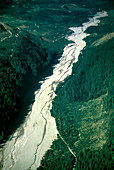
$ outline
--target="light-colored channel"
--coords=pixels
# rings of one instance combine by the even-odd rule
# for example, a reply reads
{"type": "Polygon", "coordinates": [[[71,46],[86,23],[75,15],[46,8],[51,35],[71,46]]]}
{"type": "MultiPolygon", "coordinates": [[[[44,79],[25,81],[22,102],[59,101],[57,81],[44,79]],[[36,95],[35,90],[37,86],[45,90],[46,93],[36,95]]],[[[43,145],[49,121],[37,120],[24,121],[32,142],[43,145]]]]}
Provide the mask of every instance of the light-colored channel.
{"type": "Polygon", "coordinates": [[[42,84],[39,90],[35,92],[35,101],[32,107],[32,110],[28,114],[23,125],[20,126],[13,135],[10,140],[8,140],[4,146],[0,151],[0,156],[1,162],[3,165],[3,170],[10,170],[8,169],[15,170],[24,170],[31,169],[35,170],[40,164],[40,162],[42,158],[46,152],[51,146],[53,141],[57,139],[57,137],[58,131],[57,131],[55,119],[51,116],[50,111],[52,107],[52,102],[55,96],[55,91],[58,84],[60,82],[64,81],[64,79],[72,73],[72,67],[74,62],[77,62],[78,58],[79,55],[82,49],[86,46],[86,42],[82,39],[90,35],[85,33],[85,31],[88,27],[93,26],[97,26],[99,22],[98,18],[107,16],[107,12],[98,12],[97,14],[86,23],[83,23],[82,26],[78,27],[74,27],[68,28],[74,32],[71,35],[66,38],[71,41],[73,42],[69,44],[64,48],[64,49],[62,57],[59,60],[61,61],[56,65],[54,66],[53,75],[49,77],[48,77],[43,81],[41,82],[42,84]]]}

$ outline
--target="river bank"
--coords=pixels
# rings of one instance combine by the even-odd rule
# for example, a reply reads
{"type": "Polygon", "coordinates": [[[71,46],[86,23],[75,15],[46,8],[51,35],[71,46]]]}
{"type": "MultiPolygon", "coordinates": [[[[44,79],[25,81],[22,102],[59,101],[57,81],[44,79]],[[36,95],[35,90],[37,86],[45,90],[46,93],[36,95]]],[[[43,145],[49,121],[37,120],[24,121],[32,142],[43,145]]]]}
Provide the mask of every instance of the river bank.
{"type": "MultiPolygon", "coordinates": [[[[92,3],[83,1],[78,4],[71,3],[70,5],[68,1],[60,4],[51,2],[40,2],[32,1],[29,3],[26,1],[22,2],[17,0],[15,0],[13,4],[7,9],[0,11],[1,16],[0,35],[2,45],[0,51],[1,49],[2,70],[1,68],[2,84],[2,95],[1,106],[3,106],[2,111],[2,124],[0,122],[0,126],[2,125],[1,136],[2,141],[5,133],[11,129],[8,127],[6,132],[4,129],[5,124],[9,125],[3,122],[6,118],[8,122],[9,120],[14,121],[14,111],[20,110],[20,104],[24,91],[26,91],[29,83],[34,85],[37,84],[37,76],[42,74],[42,69],[48,67],[52,56],[50,53],[62,54],[61,53],[63,49],[68,42],[65,38],[66,34],[68,38],[72,31],[76,31],[75,28],[77,25],[78,29],[77,34],[80,35],[82,30],[82,25],[84,28],[84,24],[81,25],[81,23],[88,21],[88,17],[93,17],[99,6],[99,12],[103,8],[109,8],[109,6],[106,6],[106,0],[102,6],[102,1],[94,3],[97,5],[95,6],[93,2],[92,3]],[[18,86],[23,87],[18,96],[18,86]],[[24,80],[25,86],[22,86],[22,79],[24,80]],[[19,100],[15,100],[21,94],[19,100]],[[74,27],[69,30],[67,29],[70,27],[74,27]],[[21,37],[20,35],[25,34],[21,37]],[[34,13],[34,15],[30,15],[34,13]]],[[[34,116],[32,121],[26,118],[27,122],[30,122],[30,129],[27,130],[26,123],[19,128],[14,134],[11,141],[6,142],[6,151],[1,152],[1,168],[3,165],[4,154],[7,157],[4,166],[12,168],[18,168],[21,161],[22,165],[26,169],[27,164],[31,164],[29,168],[36,167],[40,160],[42,156],[38,157],[37,151],[39,152],[37,145],[39,148],[39,144],[43,142],[44,136],[46,136],[46,129],[50,130],[49,135],[50,135],[52,131],[48,126],[47,119],[44,118],[45,108],[40,114],[39,120],[41,120],[41,124],[38,129],[34,116]],[[33,150],[31,154],[35,153],[32,158],[28,157],[25,161],[26,163],[24,164],[23,160],[18,157],[18,152],[24,158],[24,154],[29,155],[27,154],[31,151],[28,151],[28,146],[32,143],[33,150]],[[27,137],[29,133],[31,138],[33,133],[33,139],[37,140],[36,141],[35,146],[32,142],[32,138],[31,139],[27,137]],[[18,151],[18,147],[23,143],[23,151],[18,151]],[[35,139],[38,134],[33,129],[37,130],[40,134],[39,139],[35,139]],[[10,150],[9,156],[7,156],[7,151],[10,150]],[[42,131],[41,126],[44,126],[43,130],[42,131]],[[29,145],[25,145],[28,141],[29,145]],[[17,160],[17,166],[15,163],[17,160]],[[26,150],[25,154],[24,150],[26,150]]],[[[61,69],[57,75],[58,75],[65,71],[64,75],[61,77],[61,81],[64,81],[64,78],[70,74],[71,70],[71,63],[78,60],[70,59],[70,55],[76,56],[80,53],[70,52],[75,49],[80,51],[77,46],[73,50],[73,44],[71,44],[64,49],[68,52],[62,55],[68,55],[69,59],[67,62],[64,58],[62,62],[66,62],[65,64],[69,64],[64,67],[63,63],[60,67],[61,69]],[[67,73],[66,69],[70,69],[67,73]]],[[[26,100],[32,98],[34,90],[33,89],[28,98],[24,98],[25,102],[21,113],[22,117],[19,114],[19,119],[23,122],[23,117],[27,109],[26,104],[27,104],[26,100]]],[[[53,91],[57,85],[60,81],[56,81],[52,80],[52,84],[48,87],[45,88],[48,90],[53,91]]],[[[54,94],[50,93],[46,98],[50,97],[50,101],[46,102],[49,106],[44,104],[47,110],[51,108],[50,102],[51,102],[54,94]]],[[[43,102],[37,106],[37,101],[35,103],[35,107],[33,103],[33,108],[39,112],[40,106],[43,110],[43,102]]],[[[44,143],[44,150],[49,147],[54,138],[54,133],[50,143],[47,136],[48,146],[44,143]]],[[[41,81],[41,91],[45,89],[42,83],[47,82],[50,77],[46,80],[41,81]]],[[[49,118],[49,120],[55,128],[55,122],[53,118],[49,118]]],[[[73,98],[76,98],[75,90],[72,89],[73,98]]],[[[95,37],[95,33],[91,39],[89,39],[90,44],[95,37]]],[[[65,94],[69,93],[69,88],[65,88],[65,94]]],[[[82,47],[86,44],[81,41],[82,47]]],[[[28,103],[32,103],[35,102],[30,100],[28,103]]],[[[41,97],[39,90],[36,96],[39,92],[39,98],[41,97]]],[[[56,130],[55,131],[55,138],[57,137],[56,130]]],[[[73,36],[68,40],[72,41],[73,36]]],[[[30,111],[27,117],[31,116],[30,111]]],[[[44,151],[41,151],[41,155],[43,155],[44,151]]],[[[81,36],[77,38],[80,41],[81,36]]],[[[57,90],[62,86],[60,85],[57,90]]],[[[41,93],[42,94],[45,96],[45,93],[41,93]]],[[[72,161],[75,162],[73,157],[72,161]]],[[[42,97],[41,100],[45,100],[42,97]]],[[[31,105],[29,109],[32,109],[31,105]]],[[[89,31],[91,32],[91,28],[89,31]]],[[[46,90],[46,94],[48,93],[46,90]]],[[[63,145],[65,144],[63,141],[63,145]]],[[[41,148],[43,148],[43,144],[41,148]]]]}
{"type": "Polygon", "coordinates": [[[23,92],[27,91],[28,86],[34,86],[38,81],[37,77],[40,77],[43,64],[45,65],[44,67],[49,64],[48,62],[54,57],[48,53],[57,54],[62,54],[62,50],[68,42],[65,38],[66,35],[70,35],[71,30],[67,29],[72,26],[78,26],[82,23],[86,21],[88,16],[91,17],[96,13],[98,7],[102,9],[109,8],[110,4],[107,4],[107,1],[103,3],[103,7],[101,2],[97,2],[93,3],[84,1],[79,2],[78,0],[76,4],[72,1],[67,1],[69,0],[63,2],[59,1],[38,1],[32,0],[31,2],[25,1],[14,0],[14,1],[7,0],[0,3],[3,3],[2,10],[0,10],[0,19],[2,24],[0,26],[0,39],[6,41],[1,41],[1,49],[0,47],[1,55],[1,71],[0,69],[1,77],[1,105],[1,117],[2,121],[0,124],[1,133],[0,139],[2,142],[12,133],[10,129],[5,130],[5,126],[11,122],[15,122],[14,117],[18,115],[20,108],[21,110],[22,104],[23,92]],[[45,57],[48,56],[48,59],[45,57]],[[29,79],[30,76],[31,82],[29,79]],[[47,51],[44,50],[47,49],[47,51]],[[21,84],[24,83],[24,85],[21,84]]]}
{"type": "MultiPolygon", "coordinates": [[[[25,120],[24,124],[21,125],[14,134],[11,138],[5,145],[3,148],[2,159],[5,160],[1,162],[3,167],[2,169],[20,169],[18,168],[27,169],[36,169],[40,164],[40,162],[42,158],[45,153],[50,147],[52,143],[56,138],[57,140],[57,134],[59,134],[56,128],[56,126],[55,119],[51,116],[50,111],[52,107],[52,102],[55,96],[55,91],[58,84],[58,83],[63,82],[65,78],[69,76],[72,72],[72,68],[73,64],[74,63],[78,61],[78,57],[82,49],[86,46],[86,42],[82,39],[89,35],[84,32],[89,26],[97,26],[99,22],[98,18],[107,16],[107,12],[101,12],[101,13],[96,14],[94,18],[88,22],[83,24],[83,27],[73,28],[69,28],[75,32],[71,34],[71,35],[67,37],[69,41],[73,41],[73,43],[68,44],[64,49],[63,56],[59,59],[60,63],[56,64],[54,68],[52,76],[47,77],[46,80],[45,80],[41,82],[41,86],[39,90],[35,92],[35,101],[32,106],[31,110],[28,114],[25,120]],[[28,154],[27,158],[24,156],[28,154]],[[26,149],[29,148],[31,149],[26,149]]],[[[71,151],[70,147],[69,150],[71,151]]]]}
{"type": "MultiPolygon", "coordinates": [[[[73,66],[72,73],[65,81],[59,84],[55,92],[56,96],[54,99],[51,112],[52,116],[55,117],[57,128],[59,132],[58,140],[54,141],[52,145],[50,150],[47,151],[41,162],[41,164],[38,170],[45,169],[55,169],[70,170],[74,169],[78,170],[83,169],[113,169],[113,133],[114,135],[113,126],[113,96],[113,73],[114,75],[113,66],[114,66],[113,59],[114,38],[108,39],[97,46],[90,44],[97,44],[93,42],[98,42],[106,35],[113,31],[111,22],[114,16],[113,13],[114,11],[109,11],[108,16],[100,19],[98,26],[94,27],[88,27],[86,31],[91,35],[85,38],[85,40],[87,43],[86,47],[82,50],[78,60],[73,66]],[[70,148],[72,152],[70,152],[68,148],[70,148]]],[[[81,29],[72,28],[77,32],[81,30],[81,29]]],[[[95,21],[92,17],[90,20],[95,21]]],[[[87,22],[86,24],[81,24],[86,26],[87,22]]],[[[78,36],[75,38],[78,39],[78,36]]]]}

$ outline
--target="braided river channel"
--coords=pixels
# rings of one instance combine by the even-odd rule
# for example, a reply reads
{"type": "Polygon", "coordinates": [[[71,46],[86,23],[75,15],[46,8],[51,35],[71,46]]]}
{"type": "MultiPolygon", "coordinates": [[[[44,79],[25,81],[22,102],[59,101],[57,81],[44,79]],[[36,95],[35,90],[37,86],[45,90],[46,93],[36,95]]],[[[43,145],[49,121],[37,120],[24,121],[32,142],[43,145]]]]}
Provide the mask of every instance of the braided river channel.
{"type": "MultiPolygon", "coordinates": [[[[73,33],[70,35],[65,37],[71,42],[64,48],[63,53],[64,54],[62,54],[57,64],[53,66],[53,73],[51,76],[47,77],[42,81],[41,80],[41,85],[40,89],[35,92],[35,101],[32,106],[31,110],[26,117],[25,122],[21,125],[4,145],[0,150],[0,156],[1,162],[3,166],[2,169],[5,170],[21,170],[19,169],[25,170],[29,170],[29,169],[33,170],[37,169],[40,165],[41,160],[46,152],[51,146],[53,141],[57,139],[57,135],[59,135],[59,133],[57,129],[56,124],[55,118],[51,116],[50,110],[52,109],[52,102],[56,94],[55,93],[56,88],[59,83],[64,81],[64,79],[70,75],[71,75],[72,71],[73,63],[77,62],[78,61],[78,57],[81,52],[86,45],[86,43],[83,39],[90,35],[85,32],[87,28],[93,26],[97,26],[100,21],[99,18],[107,16],[107,12],[99,12],[92,18],[88,18],[88,22],[84,23],[79,27],[73,27],[69,28],[73,33]]],[[[73,154],[72,150],[69,147],[69,151],[73,154]]]]}

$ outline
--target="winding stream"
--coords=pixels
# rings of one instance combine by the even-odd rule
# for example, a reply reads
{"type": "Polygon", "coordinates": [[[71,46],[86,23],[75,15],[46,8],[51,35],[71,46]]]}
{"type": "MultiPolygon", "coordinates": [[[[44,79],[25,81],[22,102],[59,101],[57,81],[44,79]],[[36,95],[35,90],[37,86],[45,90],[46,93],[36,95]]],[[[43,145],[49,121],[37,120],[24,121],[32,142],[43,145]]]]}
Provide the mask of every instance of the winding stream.
{"type": "MultiPolygon", "coordinates": [[[[59,134],[60,135],[57,129],[55,119],[51,116],[50,111],[52,107],[52,102],[55,96],[55,91],[58,84],[63,81],[67,76],[71,75],[72,71],[72,67],[74,62],[77,62],[78,58],[79,55],[82,49],[86,46],[86,42],[82,39],[90,35],[85,33],[85,31],[88,27],[93,26],[97,26],[99,22],[98,18],[107,16],[107,12],[98,12],[96,15],[87,22],[82,24],[82,26],[78,27],[74,27],[68,28],[74,32],[69,36],[66,38],[70,41],[72,41],[72,43],[68,44],[64,49],[62,57],[60,58],[60,62],[54,66],[53,75],[49,77],[48,77],[43,81],[40,83],[42,84],[39,90],[35,92],[35,101],[32,107],[32,108],[31,112],[29,112],[25,120],[24,124],[21,125],[16,131],[13,135],[10,140],[8,140],[4,146],[0,151],[0,155],[1,163],[3,166],[2,170],[21,170],[19,169],[26,170],[31,169],[35,170],[40,164],[40,162],[42,158],[46,152],[51,146],[52,142],[57,139],[57,134],[59,134]]],[[[74,154],[62,137],[61,138],[63,141],[67,146],[72,154],[74,154]]]]}

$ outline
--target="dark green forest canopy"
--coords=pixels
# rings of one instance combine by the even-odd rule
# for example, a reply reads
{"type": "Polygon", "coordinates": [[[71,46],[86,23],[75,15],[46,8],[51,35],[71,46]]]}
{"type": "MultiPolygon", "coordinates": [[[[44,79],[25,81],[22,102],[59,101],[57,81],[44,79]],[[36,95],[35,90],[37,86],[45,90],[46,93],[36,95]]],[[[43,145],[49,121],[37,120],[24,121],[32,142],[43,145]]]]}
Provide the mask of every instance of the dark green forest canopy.
{"type": "Polygon", "coordinates": [[[87,20],[88,16],[92,16],[96,13],[97,9],[94,4],[103,8],[103,9],[111,7],[111,3],[107,7],[107,1],[103,2],[103,6],[97,1],[75,1],[71,0],[61,1],[54,0],[38,1],[34,0],[30,1],[14,0],[1,0],[0,3],[0,40],[1,38],[0,46],[0,77],[1,84],[0,85],[1,90],[0,94],[1,98],[0,103],[1,116],[0,129],[1,136],[0,139],[3,140],[5,136],[10,133],[11,129],[6,126],[14,123],[13,119],[17,116],[21,107],[23,103],[24,96],[30,88],[34,86],[36,82],[40,79],[43,72],[49,65],[56,53],[61,54],[65,45],[69,43],[65,38],[66,35],[72,33],[67,29],[72,26],[78,26],[82,23],[87,20]]]}
{"type": "Polygon", "coordinates": [[[41,166],[37,169],[50,169],[52,165],[53,169],[67,169],[68,166],[70,170],[73,169],[74,165],[76,170],[85,169],[113,169],[113,152],[114,146],[113,139],[114,135],[113,116],[113,93],[114,58],[113,60],[114,52],[113,16],[114,17],[113,11],[109,11],[109,17],[101,19],[101,24],[97,27],[92,27],[87,30],[88,33],[91,33],[91,36],[86,38],[87,46],[82,52],[79,57],[78,62],[73,65],[72,75],[66,78],[64,82],[59,84],[56,90],[56,96],[53,102],[53,106],[51,112],[52,116],[54,116],[56,120],[57,127],[60,134],[68,145],[76,155],[74,162],[73,160],[68,158],[61,160],[60,158],[66,155],[66,152],[71,154],[67,147],[65,151],[63,144],[58,145],[58,141],[61,141],[58,135],[58,140],[53,142],[51,149],[46,154],[41,163],[41,166]],[[60,148],[62,148],[62,153],[60,153],[60,148]],[[101,27],[103,23],[104,27],[101,27]]]}
{"type": "Polygon", "coordinates": [[[0,138],[1,140],[11,132],[9,132],[10,128],[6,132],[7,125],[9,126],[15,119],[17,116],[18,111],[19,111],[23,101],[22,99],[29,89],[31,87],[35,85],[41,76],[47,66],[49,66],[53,58],[53,55],[49,52],[50,51],[42,46],[42,41],[40,38],[36,38],[28,33],[24,33],[22,34],[11,28],[13,30],[12,33],[12,38],[4,40],[5,42],[1,45],[0,49],[1,53],[0,60],[1,61],[0,66],[0,81],[1,79],[0,86],[1,91],[0,94],[1,98],[0,103],[1,116],[0,127],[1,136],[0,138]],[[18,37],[16,36],[18,33],[18,37]]]}
{"type": "Polygon", "coordinates": [[[13,0],[1,0],[0,3],[0,9],[6,8],[12,4],[13,0]]]}
{"type": "MultiPolygon", "coordinates": [[[[114,63],[113,59],[114,51],[113,52],[114,44],[114,37],[113,39],[102,45],[98,47],[94,47],[88,48],[84,50],[79,60],[73,67],[73,74],[67,78],[65,82],[59,85],[56,91],[57,97],[54,98],[53,107],[51,113],[55,117],[58,130],[63,138],[77,156],[75,167],[75,169],[104,169],[113,169],[113,159],[112,155],[113,145],[113,105],[113,88],[112,84],[114,71],[113,73],[114,63]]],[[[66,152],[63,145],[58,146],[58,140],[53,143],[51,150],[48,151],[45,156],[41,163],[41,167],[44,167],[44,169],[50,169],[52,165],[56,169],[67,169],[67,167],[73,168],[73,164],[72,159],[66,158],[64,161],[60,159],[61,156],[65,156],[67,151],[67,153],[70,153],[66,147],[66,152]],[[60,153],[59,148],[63,148],[60,150],[65,150],[60,153]],[[65,166],[62,165],[65,163],[65,166]]]]}
{"type": "Polygon", "coordinates": [[[35,86],[51,63],[55,57],[55,54],[61,54],[68,41],[64,37],[72,33],[67,29],[72,26],[79,26],[84,22],[88,21],[87,17],[92,17],[96,12],[104,10],[108,11],[108,18],[101,19],[101,24],[97,27],[91,27],[86,31],[92,35],[86,39],[87,47],[81,54],[77,63],[73,65],[72,75],[66,79],[64,83],[59,84],[56,91],[57,97],[55,97],[51,114],[55,117],[56,121],[57,127],[61,135],[77,156],[76,160],[59,136],[57,141],[54,141],[51,149],[46,154],[44,159],[42,160],[40,169],[73,169],[75,164],[75,169],[112,169],[112,154],[113,144],[112,140],[113,136],[113,87],[113,59],[114,39],[112,35],[114,30],[113,23],[114,19],[113,6],[113,1],[109,0],[93,0],[82,1],[76,0],[66,0],[62,1],[58,0],[31,0],[33,1],[21,0],[5,0],[0,2],[0,21],[0,37],[2,41],[0,43],[0,97],[0,141],[3,142],[12,132],[10,126],[12,127],[19,114],[23,104],[23,100],[30,88],[35,86]],[[108,40],[101,42],[102,38],[107,36],[109,33],[112,37],[108,40]]]}

